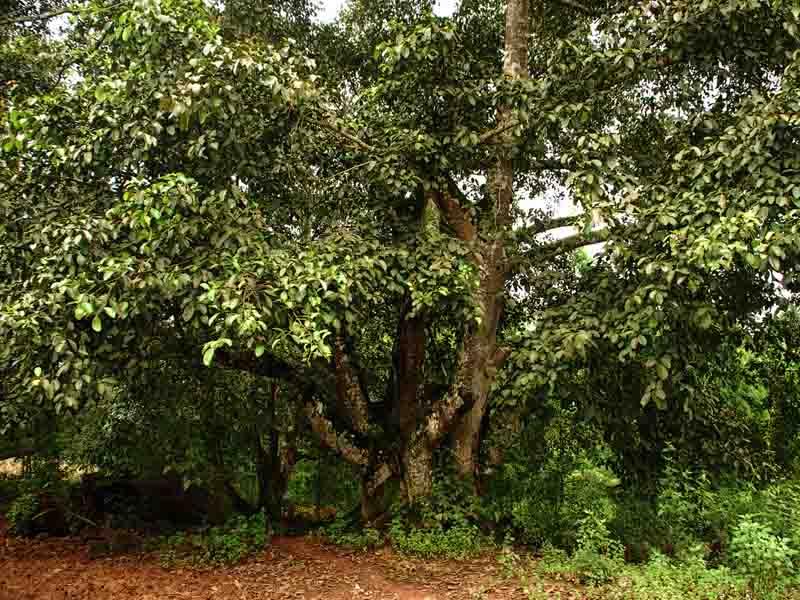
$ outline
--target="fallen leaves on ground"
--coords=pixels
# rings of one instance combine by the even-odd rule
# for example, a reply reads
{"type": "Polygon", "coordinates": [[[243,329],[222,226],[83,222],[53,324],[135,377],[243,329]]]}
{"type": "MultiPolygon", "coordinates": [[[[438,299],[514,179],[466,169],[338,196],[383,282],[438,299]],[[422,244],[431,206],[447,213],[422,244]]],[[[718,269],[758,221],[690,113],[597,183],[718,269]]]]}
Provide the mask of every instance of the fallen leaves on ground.
{"type": "MultiPolygon", "coordinates": [[[[0,532],[0,600],[346,600],[522,600],[528,598],[518,581],[505,577],[494,556],[458,561],[412,559],[398,555],[388,548],[372,552],[357,552],[325,545],[308,538],[275,538],[270,547],[240,565],[204,569],[184,568],[164,569],[153,555],[132,555],[90,560],[86,545],[75,539],[22,540],[5,537],[0,532]]],[[[578,598],[565,589],[552,592],[552,598],[578,598]]]]}

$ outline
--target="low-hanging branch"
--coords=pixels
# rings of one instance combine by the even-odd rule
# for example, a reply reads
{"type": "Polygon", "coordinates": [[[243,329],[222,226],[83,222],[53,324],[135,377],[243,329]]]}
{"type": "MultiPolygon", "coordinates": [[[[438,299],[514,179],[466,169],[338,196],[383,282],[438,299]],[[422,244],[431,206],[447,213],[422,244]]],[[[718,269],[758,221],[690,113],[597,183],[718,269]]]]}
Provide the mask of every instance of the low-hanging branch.
{"type": "Polygon", "coordinates": [[[539,234],[556,229],[569,226],[577,226],[584,217],[584,214],[578,214],[574,215],[550,218],[534,224],[531,227],[527,228],[530,233],[535,234],[539,234]]]}
{"type": "Polygon", "coordinates": [[[72,14],[78,12],[82,8],[74,6],[64,8],[48,12],[35,15],[26,15],[2,19],[0,19],[0,26],[5,25],[9,25],[29,22],[33,22],[47,20],[66,14],[72,14]]]}
{"type": "MultiPolygon", "coordinates": [[[[86,7],[77,5],[72,5],[63,8],[35,15],[24,15],[8,18],[0,19],[0,26],[49,20],[62,15],[69,14],[75,14],[81,12],[86,7]]],[[[114,3],[97,10],[101,11],[106,11],[127,3],[124,1],[114,3]]]]}
{"type": "Polygon", "coordinates": [[[369,463],[369,452],[365,449],[359,447],[349,439],[346,434],[337,431],[332,421],[323,414],[319,405],[311,400],[304,404],[304,410],[313,431],[324,446],[337,453],[347,462],[357,466],[366,467],[369,463]]]}
{"type": "Polygon", "coordinates": [[[603,242],[608,240],[610,236],[610,229],[604,228],[584,233],[580,233],[562,238],[546,244],[537,250],[547,255],[555,256],[576,250],[583,247],[603,242]]]}

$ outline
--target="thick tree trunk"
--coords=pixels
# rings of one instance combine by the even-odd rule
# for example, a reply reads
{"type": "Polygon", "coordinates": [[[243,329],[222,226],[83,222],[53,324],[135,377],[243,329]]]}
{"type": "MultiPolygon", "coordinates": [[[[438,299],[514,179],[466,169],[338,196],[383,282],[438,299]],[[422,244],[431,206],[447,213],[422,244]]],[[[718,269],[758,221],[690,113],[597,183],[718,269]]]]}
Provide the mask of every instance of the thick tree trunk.
{"type": "Polygon", "coordinates": [[[259,434],[256,440],[256,462],[259,494],[258,505],[265,513],[268,518],[269,524],[274,528],[283,521],[283,500],[291,473],[294,466],[296,453],[293,436],[287,435],[284,441],[283,454],[280,447],[280,432],[275,421],[275,413],[279,390],[278,385],[273,383],[268,413],[269,421],[269,443],[265,446],[259,434]]]}
{"type": "Polygon", "coordinates": [[[415,436],[406,447],[402,456],[403,478],[403,486],[406,498],[410,505],[430,495],[433,481],[433,450],[426,437],[422,436],[415,436]]]}
{"type": "MultiPolygon", "coordinates": [[[[508,268],[503,244],[511,226],[511,208],[513,197],[513,183],[512,144],[509,126],[513,117],[508,107],[499,107],[498,112],[498,129],[503,131],[503,150],[490,177],[494,204],[493,220],[490,241],[483,244],[479,252],[480,284],[479,290],[483,321],[475,334],[466,338],[464,351],[469,355],[465,365],[472,371],[471,402],[467,411],[460,419],[453,433],[453,447],[457,469],[460,475],[469,478],[476,476],[481,427],[487,408],[490,388],[503,353],[497,351],[496,334],[503,307],[503,299],[508,268]]],[[[506,7],[505,56],[503,71],[506,78],[513,80],[528,78],[528,40],[530,28],[529,0],[509,0],[506,7]]]]}

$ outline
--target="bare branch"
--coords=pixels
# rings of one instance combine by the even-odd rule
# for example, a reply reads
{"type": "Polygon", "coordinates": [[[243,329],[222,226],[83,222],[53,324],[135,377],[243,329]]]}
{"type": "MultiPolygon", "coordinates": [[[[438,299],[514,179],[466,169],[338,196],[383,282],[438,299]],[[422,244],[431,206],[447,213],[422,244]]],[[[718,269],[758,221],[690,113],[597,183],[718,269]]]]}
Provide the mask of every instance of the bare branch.
{"type": "MultiPolygon", "coordinates": [[[[554,159],[542,159],[528,163],[529,169],[536,171],[568,171],[569,167],[558,160],[554,159]]],[[[526,169],[522,169],[524,172],[526,169]]]]}
{"type": "Polygon", "coordinates": [[[511,121],[506,122],[491,130],[485,132],[478,137],[479,143],[484,143],[492,138],[501,134],[515,127],[520,124],[518,120],[514,119],[509,120],[511,121]]]}
{"type": "Polygon", "coordinates": [[[0,452],[0,461],[11,459],[16,459],[33,456],[38,452],[32,440],[25,440],[20,442],[20,446],[14,448],[2,450],[0,452]]]}

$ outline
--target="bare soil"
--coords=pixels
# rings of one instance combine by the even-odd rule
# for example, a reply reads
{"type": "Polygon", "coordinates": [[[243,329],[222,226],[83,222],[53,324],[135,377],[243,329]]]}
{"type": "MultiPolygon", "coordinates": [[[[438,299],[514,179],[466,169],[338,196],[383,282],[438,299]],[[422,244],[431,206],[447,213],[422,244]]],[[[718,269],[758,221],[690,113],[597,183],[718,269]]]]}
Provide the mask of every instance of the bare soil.
{"type": "MultiPolygon", "coordinates": [[[[246,562],[236,566],[204,569],[183,568],[165,569],[160,566],[156,556],[144,554],[90,560],[87,546],[76,538],[23,540],[6,536],[4,524],[0,521],[0,600],[271,600],[524,600],[528,597],[517,580],[505,577],[495,557],[489,556],[464,561],[422,560],[406,558],[387,548],[373,552],[356,552],[324,545],[308,538],[276,538],[268,549],[246,562]]],[[[554,584],[552,597],[578,597],[554,584]]]]}

